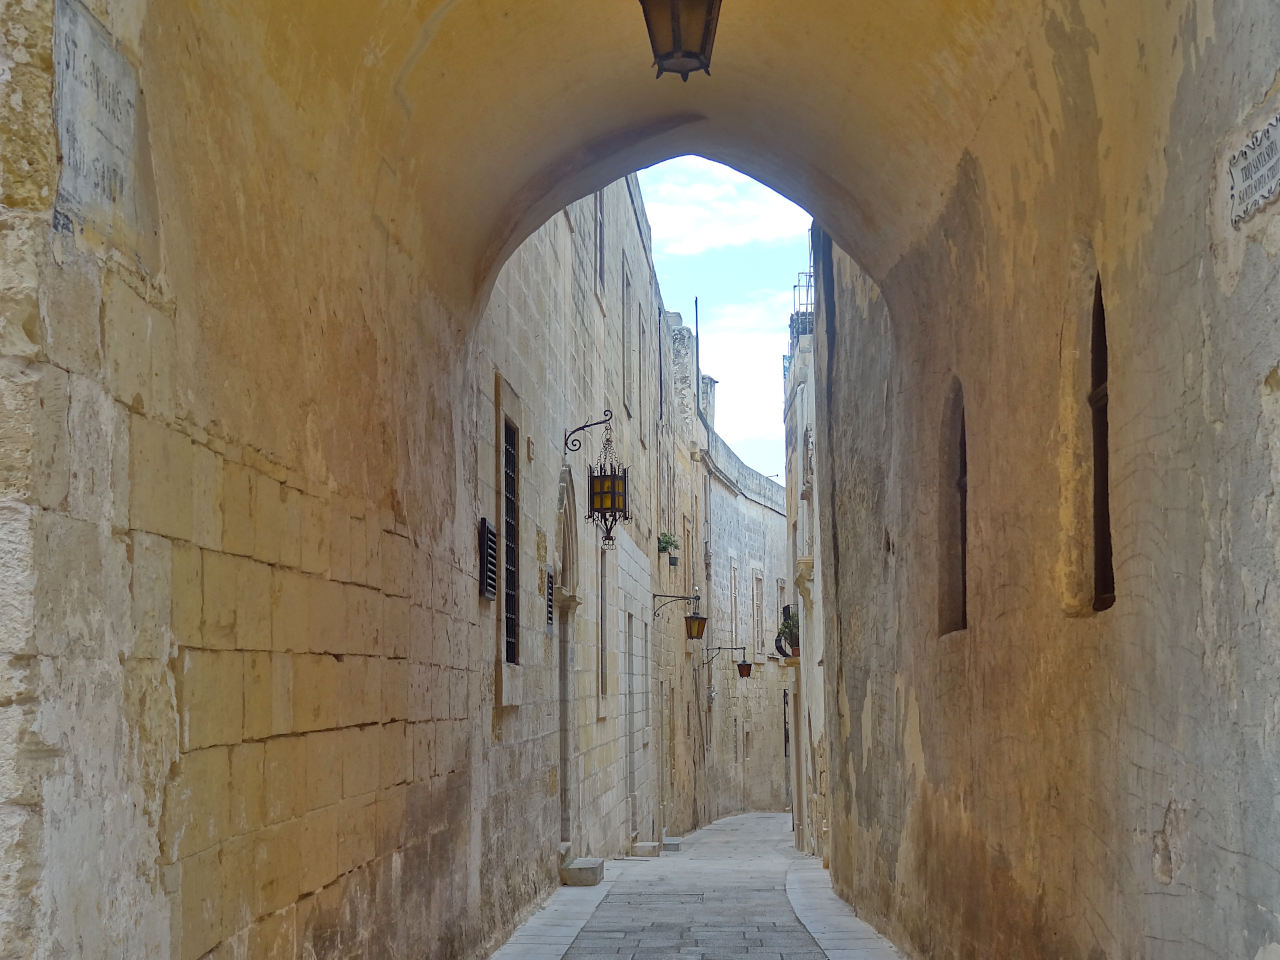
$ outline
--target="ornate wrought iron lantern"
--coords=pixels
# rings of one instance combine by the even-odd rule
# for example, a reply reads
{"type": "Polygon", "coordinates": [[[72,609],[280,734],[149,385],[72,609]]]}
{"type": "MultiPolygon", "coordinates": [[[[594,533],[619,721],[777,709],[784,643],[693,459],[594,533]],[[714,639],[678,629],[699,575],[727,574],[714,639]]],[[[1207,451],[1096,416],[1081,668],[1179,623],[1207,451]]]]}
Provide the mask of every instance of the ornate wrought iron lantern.
{"type": "Polygon", "coordinates": [[[612,548],[616,542],[612,532],[619,522],[628,523],[632,520],[629,509],[628,469],[618,463],[613,444],[611,423],[605,421],[605,437],[596,463],[589,468],[589,510],[586,518],[592,520],[603,529],[602,546],[607,549],[612,548]]]}
{"type": "Polygon", "coordinates": [[[686,83],[690,73],[701,70],[709,74],[710,59],[722,0],[640,0],[644,15],[659,77],[664,73],[678,73],[686,83]]]}

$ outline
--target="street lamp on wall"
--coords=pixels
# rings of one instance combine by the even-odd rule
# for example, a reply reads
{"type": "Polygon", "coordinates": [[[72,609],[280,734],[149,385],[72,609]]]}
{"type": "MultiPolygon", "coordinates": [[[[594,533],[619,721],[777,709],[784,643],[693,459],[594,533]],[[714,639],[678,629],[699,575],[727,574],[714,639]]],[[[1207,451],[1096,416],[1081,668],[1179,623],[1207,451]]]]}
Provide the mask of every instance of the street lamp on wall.
{"type": "Polygon", "coordinates": [[[704,635],[707,622],[707,618],[699,614],[700,595],[696,592],[691,595],[675,595],[653,594],[652,598],[654,602],[660,599],[665,601],[654,608],[654,615],[658,614],[662,607],[674,602],[683,601],[692,603],[692,612],[685,617],[686,635],[687,640],[701,640],[704,635]]]}
{"type": "Polygon", "coordinates": [[[603,529],[602,548],[609,549],[615,545],[613,530],[618,522],[628,523],[632,520],[629,510],[628,468],[619,465],[613,444],[611,420],[613,415],[611,410],[606,409],[601,420],[587,423],[565,434],[564,443],[565,454],[581,450],[582,440],[576,435],[590,428],[604,425],[605,437],[596,464],[589,466],[588,509],[586,519],[593,521],[603,529]]]}
{"type": "Polygon", "coordinates": [[[618,522],[631,522],[629,507],[628,469],[618,463],[613,446],[611,424],[605,424],[605,439],[596,463],[589,468],[589,511],[587,517],[597,523],[603,531],[602,546],[607,550],[615,545],[613,530],[618,522]]]}
{"type": "Polygon", "coordinates": [[[721,4],[721,0],[640,0],[659,78],[665,73],[678,73],[686,83],[690,73],[700,70],[708,73],[721,4]]]}

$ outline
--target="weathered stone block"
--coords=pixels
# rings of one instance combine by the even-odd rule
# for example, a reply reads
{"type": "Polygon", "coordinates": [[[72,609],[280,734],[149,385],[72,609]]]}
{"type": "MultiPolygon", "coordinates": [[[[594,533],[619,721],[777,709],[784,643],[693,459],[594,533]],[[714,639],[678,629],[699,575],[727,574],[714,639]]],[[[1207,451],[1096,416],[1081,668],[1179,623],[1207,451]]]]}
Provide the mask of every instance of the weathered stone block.
{"type": "Polygon", "coordinates": [[[311,650],[312,634],[311,620],[314,594],[324,583],[311,576],[275,567],[272,578],[271,607],[271,646],[276,651],[305,652],[311,650]]]}
{"type": "Polygon", "coordinates": [[[337,861],[338,873],[344,873],[373,859],[376,845],[376,800],[372,795],[361,799],[349,800],[339,807],[337,861]]]}
{"type": "Polygon", "coordinates": [[[271,613],[271,599],[272,567],[246,559],[238,559],[236,563],[236,644],[239,649],[270,650],[272,646],[271,613]]]}
{"type": "Polygon", "coordinates": [[[302,531],[302,493],[293,487],[285,486],[281,490],[283,501],[283,521],[282,536],[279,548],[279,562],[287,567],[297,568],[301,565],[302,531]]]}
{"type": "Polygon", "coordinates": [[[278,823],[300,815],[306,811],[308,794],[306,750],[303,736],[274,737],[265,743],[264,765],[266,789],[266,815],[269,823],[278,823]]]}
{"type": "Polygon", "coordinates": [[[309,495],[303,495],[301,499],[300,542],[300,566],[304,572],[322,574],[328,570],[330,550],[329,541],[329,522],[330,512],[324,501],[309,495]]]}
{"type": "Polygon", "coordinates": [[[171,623],[174,639],[181,646],[201,647],[206,646],[201,637],[201,624],[203,605],[203,558],[199,549],[189,544],[175,543],[171,545],[171,586],[172,590],[171,623]]]}
{"type": "Polygon", "coordinates": [[[223,466],[222,527],[222,551],[240,555],[252,555],[255,550],[255,538],[253,472],[241,464],[226,460],[223,466]]]}
{"type": "Polygon", "coordinates": [[[130,582],[135,640],[129,655],[136,658],[167,659],[173,643],[172,619],[173,599],[173,569],[172,546],[168,539],[136,531],[132,536],[132,576],[130,582]]]}
{"type": "Polygon", "coordinates": [[[184,754],[179,760],[173,775],[166,785],[160,833],[161,854],[167,861],[173,862],[214,846],[229,835],[230,811],[230,775],[229,750],[225,747],[215,747],[184,754]]]}
{"type": "Polygon", "coordinates": [[[236,635],[238,559],[230,555],[202,550],[202,595],[200,636],[204,647],[215,649],[233,649],[237,646],[236,635]]]}
{"type": "Polygon", "coordinates": [[[122,651],[132,640],[129,570],[126,545],[99,526],[43,511],[35,516],[34,554],[39,572],[35,585],[35,637],[38,650],[47,655],[71,654],[92,659],[122,651]]]}
{"type": "Polygon", "coordinates": [[[242,743],[230,747],[230,807],[229,828],[232,835],[239,836],[247,835],[265,825],[267,812],[265,797],[265,745],[261,743],[242,743]]]}
{"type": "Polygon", "coordinates": [[[196,960],[214,947],[225,935],[225,921],[226,887],[223,874],[222,853],[220,847],[212,847],[183,860],[181,864],[181,892],[179,914],[179,960],[196,960]]]}
{"type": "Polygon", "coordinates": [[[296,655],[292,658],[293,672],[294,729],[299,732],[318,730],[338,726],[341,707],[338,698],[339,690],[338,663],[334,657],[326,655],[296,655]]]}
{"type": "Polygon", "coordinates": [[[411,589],[412,575],[411,567],[413,554],[412,546],[407,538],[384,530],[381,535],[380,559],[382,588],[389,596],[408,597],[411,589]]]}
{"type": "Polygon", "coordinates": [[[34,649],[35,629],[35,617],[34,518],[32,508],[26,504],[12,501],[0,501],[0,653],[7,654],[31,653],[34,649]]]}
{"type": "Polygon", "coordinates": [[[346,649],[347,612],[346,607],[347,600],[346,585],[336,581],[308,578],[311,586],[310,650],[315,652],[340,653],[346,649]]]}
{"type": "Polygon", "coordinates": [[[409,729],[405,722],[385,724],[375,729],[379,730],[379,750],[378,783],[381,788],[385,789],[408,781],[412,774],[412,741],[408,735],[409,729]]]}
{"type": "Polygon", "coordinates": [[[174,338],[172,321],[165,313],[146,302],[116,272],[107,276],[103,292],[105,376],[107,385],[113,395],[131,409],[168,419],[173,415],[172,373],[174,368],[174,338]]]}
{"type": "Polygon", "coordinates": [[[313,810],[336,803],[342,799],[344,744],[345,730],[326,730],[307,734],[305,738],[306,758],[307,809],[313,810]]]}
{"type": "Polygon", "coordinates": [[[291,822],[268,828],[254,835],[254,882],[257,892],[257,909],[260,914],[282,911],[283,917],[292,914],[290,907],[300,891],[301,821],[291,822]]]}
{"type": "Polygon", "coordinates": [[[335,500],[329,506],[329,567],[330,575],[334,580],[347,581],[351,579],[351,519],[343,502],[335,500]]]}
{"type": "Polygon", "coordinates": [[[189,540],[193,538],[193,511],[192,500],[193,454],[191,441],[184,435],[163,425],[135,414],[131,417],[130,440],[130,526],[178,539],[189,540]]]}
{"type": "MultiPolygon", "coordinates": [[[[375,852],[379,857],[403,848],[405,839],[407,812],[408,786],[400,785],[379,792],[377,799],[376,814],[376,839],[375,852]]],[[[406,735],[406,742],[410,741],[406,735]]]]}
{"type": "Polygon", "coordinates": [[[346,632],[343,652],[362,654],[378,653],[380,646],[381,616],[380,605],[382,601],[382,595],[376,591],[362,586],[350,585],[345,589],[346,612],[346,632]]]}
{"type": "Polygon", "coordinates": [[[185,751],[220,744],[239,743],[243,733],[243,654],[237,651],[209,650],[183,648],[179,653],[177,694],[182,726],[182,746],[185,751]]]}
{"type": "Polygon", "coordinates": [[[94,522],[106,522],[118,528],[128,527],[129,491],[129,444],[130,418],[125,408],[117,403],[97,382],[80,376],[70,378],[69,431],[69,466],[70,474],[68,509],[73,517],[94,522]]]}
{"type": "Polygon", "coordinates": [[[293,723],[292,692],[291,684],[293,673],[290,655],[259,652],[250,652],[244,658],[245,678],[244,696],[245,702],[244,739],[262,739],[291,732],[293,723]]]}
{"type": "Polygon", "coordinates": [[[382,658],[348,655],[339,664],[339,698],[341,705],[338,721],[344,726],[373,723],[381,721],[382,689],[382,658]]]}
{"type": "Polygon", "coordinates": [[[602,858],[576,858],[560,866],[561,884],[568,886],[591,886],[598,885],[603,879],[604,862],[602,858]]]}
{"type": "MultiPolygon", "coordinates": [[[[0,201],[0,262],[6,268],[0,271],[0,355],[33,358],[39,354],[41,333],[38,311],[38,281],[41,261],[44,255],[43,235],[47,232],[47,222],[40,217],[3,209],[4,202],[0,201]]],[[[0,115],[5,112],[5,103],[0,101],[0,115]]],[[[0,158],[0,169],[6,164],[7,158],[0,158]]]]}
{"type": "Polygon", "coordinates": [[[299,863],[298,884],[300,892],[316,891],[333,881],[337,875],[338,825],[340,806],[337,804],[309,812],[302,820],[299,841],[299,863]]]}
{"type": "Polygon", "coordinates": [[[380,719],[385,722],[392,720],[403,720],[408,718],[409,677],[411,666],[409,661],[396,659],[382,661],[382,702],[380,719]]]}
{"type": "Polygon", "coordinates": [[[69,382],[65,372],[55,367],[31,363],[13,358],[0,358],[0,498],[23,500],[52,508],[60,506],[66,497],[69,483],[67,416],[69,401],[69,382]]]}
{"type": "Polygon", "coordinates": [[[342,796],[347,799],[371,793],[378,788],[382,728],[375,724],[362,727],[351,727],[342,731],[342,796]]]}
{"type": "Polygon", "coordinates": [[[285,488],[275,479],[260,473],[253,476],[253,513],[254,531],[253,557],[267,563],[280,563],[288,525],[285,504],[286,497],[285,488]]]}
{"type": "Polygon", "coordinates": [[[267,650],[271,648],[271,581],[272,569],[268,566],[243,557],[203,551],[203,593],[202,628],[203,644],[209,648],[267,650]]]}
{"type": "Polygon", "coordinates": [[[39,292],[39,311],[43,329],[41,338],[50,361],[73,372],[92,376],[98,372],[101,362],[101,318],[102,286],[99,268],[94,257],[77,254],[72,243],[66,243],[54,238],[54,256],[45,258],[42,264],[39,292]]]}
{"type": "MultiPolygon", "coordinates": [[[[248,956],[257,960],[295,960],[296,955],[294,926],[295,922],[294,909],[290,906],[261,919],[249,930],[248,949],[248,956]]],[[[264,895],[263,902],[268,899],[264,895]]]]}
{"type": "Polygon", "coordinates": [[[0,804],[37,804],[40,799],[40,784],[42,771],[39,766],[23,755],[22,745],[25,733],[29,730],[34,719],[34,710],[31,704],[11,704],[0,707],[0,804]]]}
{"type": "Polygon", "coordinates": [[[193,460],[192,507],[194,541],[201,546],[213,550],[222,550],[223,538],[223,508],[224,484],[222,458],[206,447],[194,443],[192,450],[193,460]]]}
{"type": "Polygon", "coordinates": [[[380,605],[382,620],[380,631],[380,648],[385,656],[396,658],[405,658],[410,655],[411,643],[412,617],[410,601],[404,598],[386,597],[380,605]]]}

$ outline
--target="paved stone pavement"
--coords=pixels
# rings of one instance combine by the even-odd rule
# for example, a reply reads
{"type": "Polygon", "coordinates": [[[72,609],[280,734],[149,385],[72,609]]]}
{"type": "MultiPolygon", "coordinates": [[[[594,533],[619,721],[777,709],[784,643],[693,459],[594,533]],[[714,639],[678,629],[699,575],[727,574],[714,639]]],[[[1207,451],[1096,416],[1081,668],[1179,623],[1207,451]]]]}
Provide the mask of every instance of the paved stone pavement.
{"type": "Polygon", "coordinates": [[[898,960],[902,956],[832,892],[828,876],[819,861],[796,852],[792,846],[789,814],[750,814],[724,819],[684,839],[681,852],[666,852],[656,859],[630,859],[607,862],[604,882],[595,888],[560,888],[491,960],[898,960]]]}

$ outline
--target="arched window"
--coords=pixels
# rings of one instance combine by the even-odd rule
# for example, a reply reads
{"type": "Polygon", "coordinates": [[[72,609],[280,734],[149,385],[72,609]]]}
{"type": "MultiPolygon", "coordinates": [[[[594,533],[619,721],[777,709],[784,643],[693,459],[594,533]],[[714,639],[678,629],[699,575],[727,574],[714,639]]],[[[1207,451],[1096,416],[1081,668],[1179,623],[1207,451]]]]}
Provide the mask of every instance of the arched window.
{"type": "Polygon", "coordinates": [[[1093,479],[1093,529],[1094,569],[1093,610],[1100,611],[1108,609],[1115,604],[1116,594],[1112,550],[1109,497],[1108,356],[1105,311],[1100,275],[1096,280],[1092,321],[1091,348],[1091,386],[1088,400],[1092,417],[1093,479]]]}
{"type": "Polygon", "coordinates": [[[967,459],[964,402],[962,386],[957,378],[952,383],[944,410],[940,440],[939,511],[938,550],[939,564],[938,593],[940,635],[967,628],[967,459]]]}

